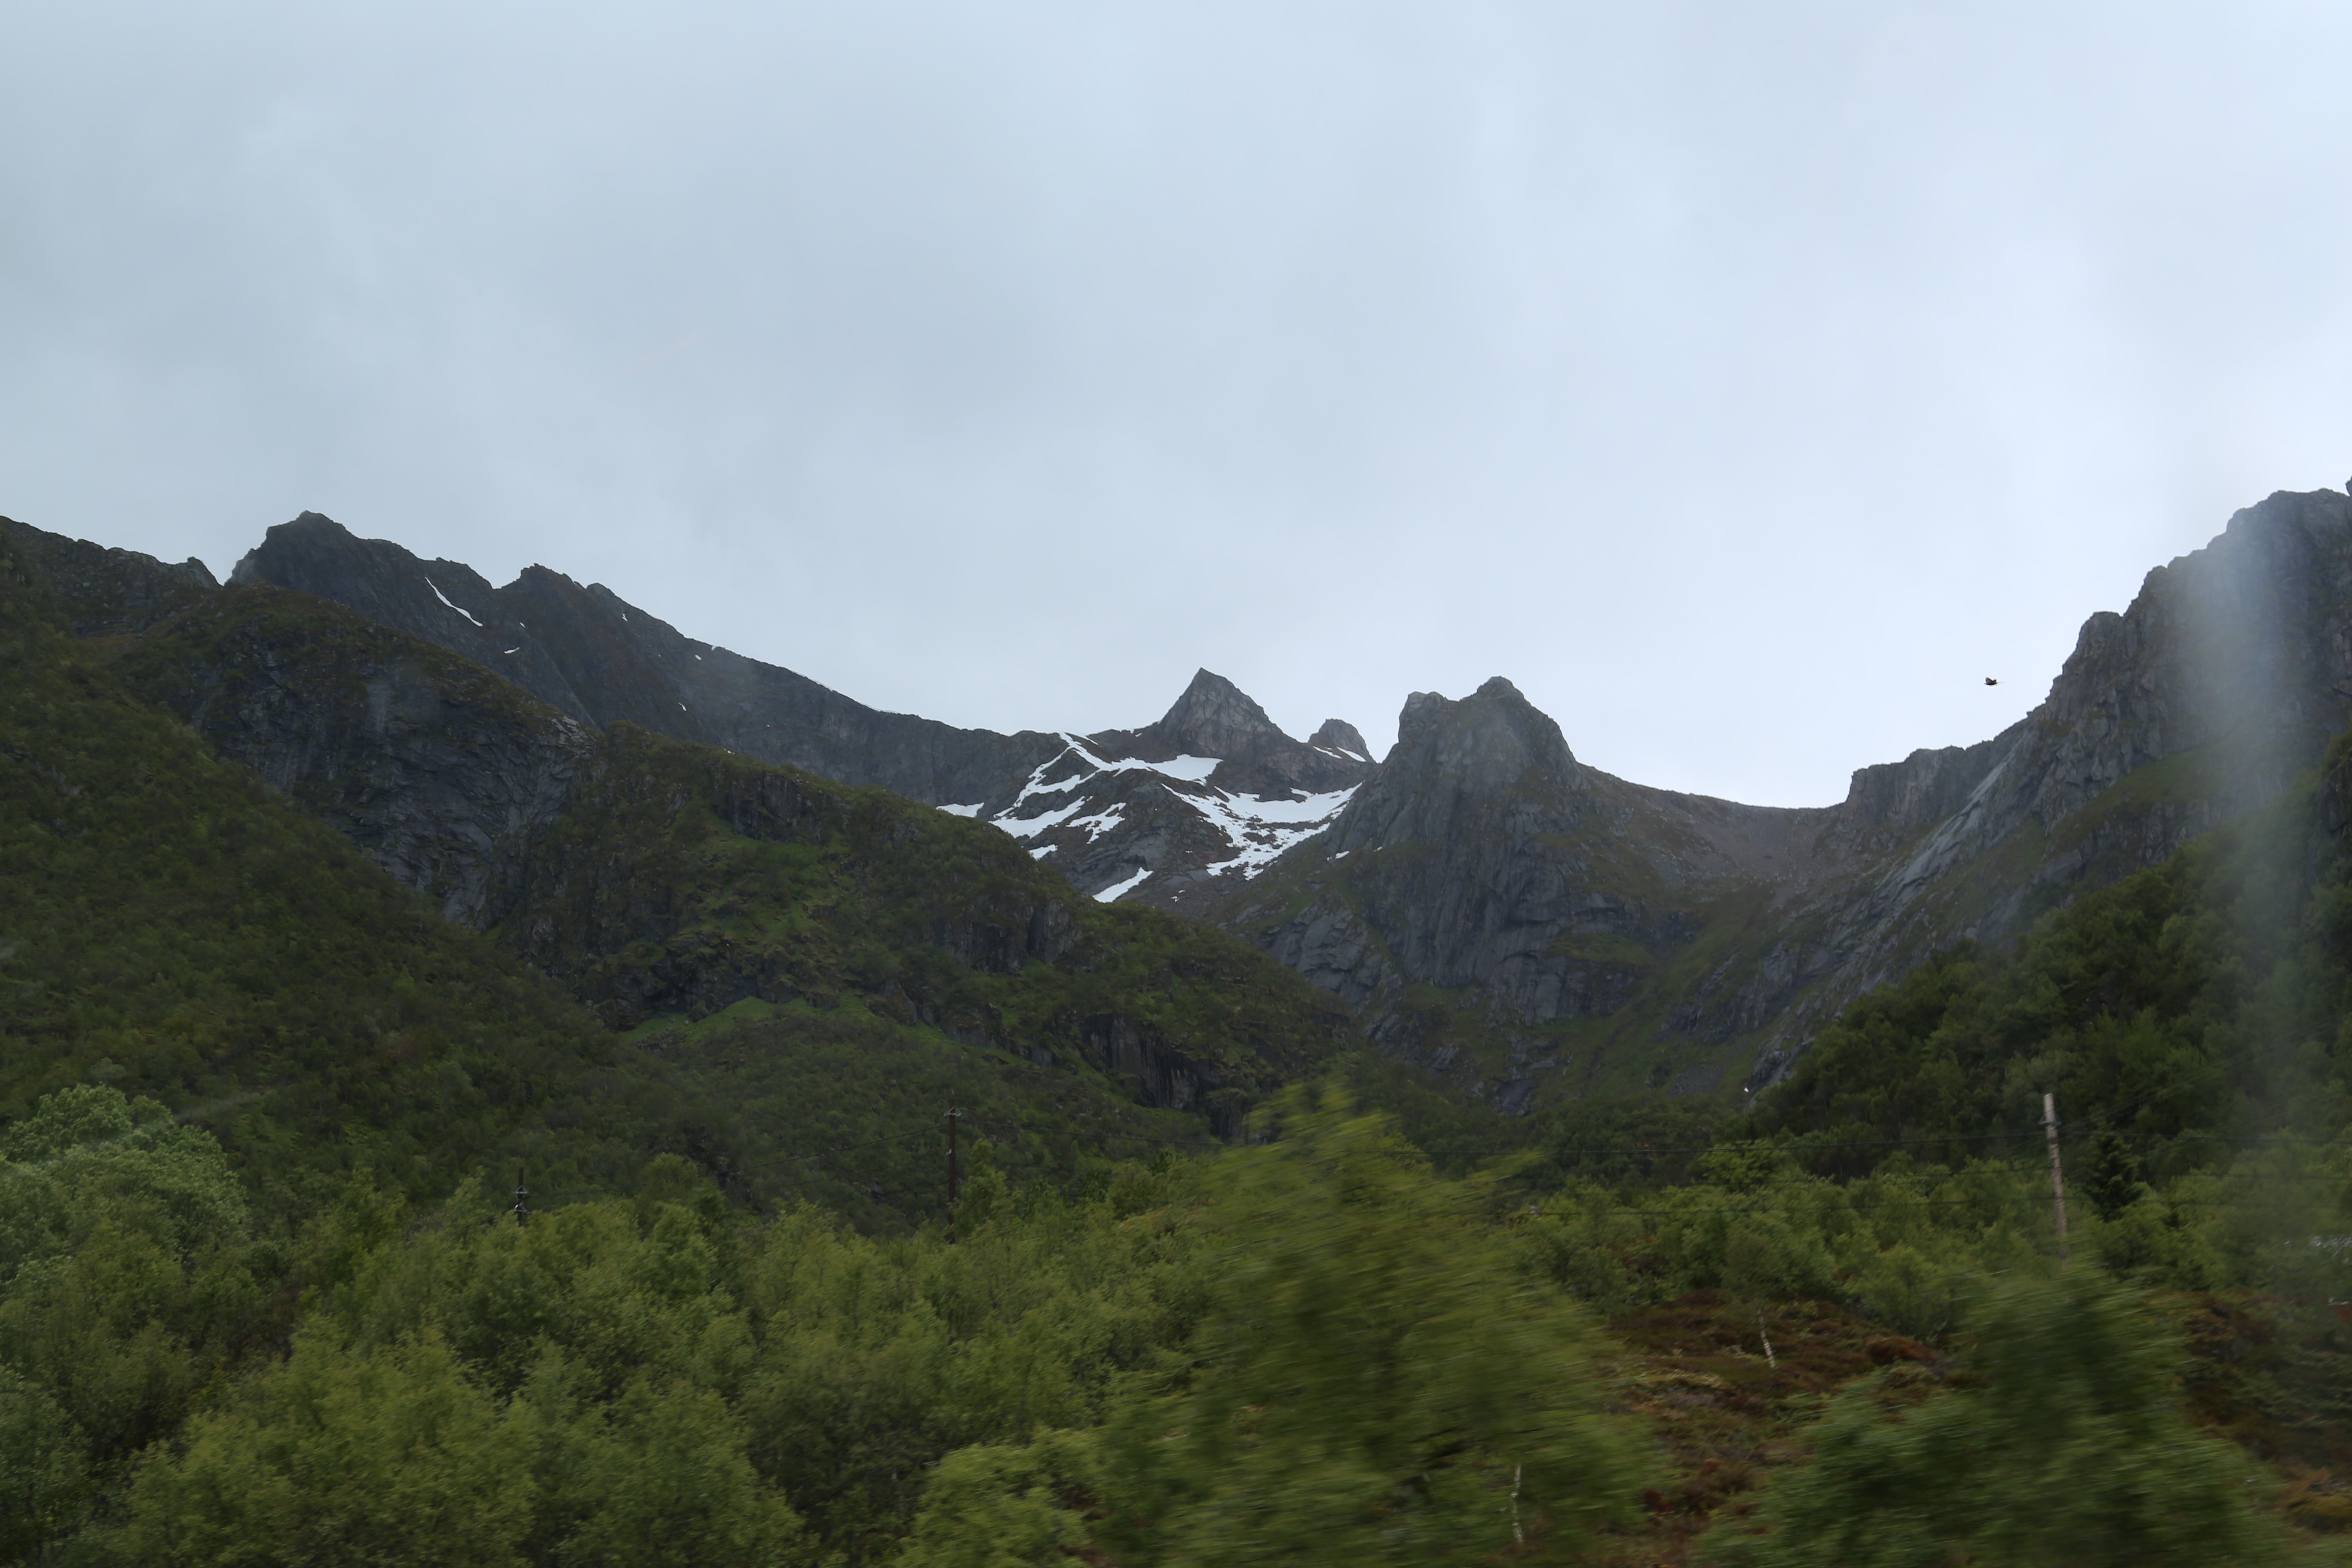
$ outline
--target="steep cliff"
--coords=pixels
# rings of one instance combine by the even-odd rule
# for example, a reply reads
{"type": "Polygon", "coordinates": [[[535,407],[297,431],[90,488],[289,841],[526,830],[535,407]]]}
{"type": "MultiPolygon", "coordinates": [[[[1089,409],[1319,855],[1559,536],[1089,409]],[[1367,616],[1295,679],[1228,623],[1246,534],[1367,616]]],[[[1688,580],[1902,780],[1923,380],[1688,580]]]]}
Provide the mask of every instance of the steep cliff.
{"type": "Polygon", "coordinates": [[[1964,937],[1999,941],[2079,892],[2160,862],[2192,837],[2276,798],[2301,772],[2315,766],[2352,712],[2352,503],[2341,492],[2279,493],[2235,514],[2210,545],[2150,572],[2127,609],[2092,616],[2043,702],[1996,743],[1999,752],[1960,806],[1844,891],[1810,911],[1822,934],[1780,944],[1775,956],[1794,979],[1818,992],[1768,1032],[1754,1076],[1766,1082],[1779,1076],[1829,1006],[1899,973],[1932,951],[1964,937]]]}
{"type": "Polygon", "coordinates": [[[237,584],[272,584],[343,605],[379,624],[423,638],[505,678],[584,724],[602,729],[619,721],[858,785],[875,785],[954,813],[997,823],[1094,896],[1176,908],[1211,885],[1247,879],[1290,844],[1324,825],[1370,768],[1360,734],[1336,719],[1321,731],[1353,746],[1290,739],[1238,688],[1204,670],[1156,725],[1086,736],[1029,731],[1006,735],[873,710],[794,673],[689,637],[608,591],[534,564],[500,589],[461,563],[420,560],[394,542],[358,539],[331,519],[309,511],[270,531],[231,575],[237,584]]]}
{"type": "Polygon", "coordinates": [[[467,661],[319,600],[271,587],[239,585],[212,595],[116,656],[116,675],[205,736],[216,755],[246,767],[339,831],[404,885],[434,898],[447,919],[481,930],[500,921],[513,908],[530,841],[552,825],[596,752],[596,732],[467,661]]]}
{"type": "Polygon", "coordinates": [[[1691,1023],[1693,998],[1729,975],[1756,931],[1778,930],[1793,900],[1853,870],[1862,858],[1832,827],[1837,811],[1780,811],[1643,788],[1582,765],[1553,722],[1500,677],[1459,701],[1418,692],[1405,701],[1397,745],[1324,836],[1294,851],[1261,881],[1231,896],[1217,913],[1228,924],[1365,1013],[1369,1032],[1384,1045],[1517,1110],[1554,1088],[1606,1085],[1631,1071],[1661,1087],[1654,1036],[1691,1023]]]}
{"type": "Polygon", "coordinates": [[[981,799],[1008,777],[1018,777],[1059,749],[1060,737],[1033,733],[1006,736],[871,709],[794,673],[684,636],[599,584],[584,586],[544,566],[530,566],[505,588],[494,588],[468,565],[444,560],[422,561],[394,542],[359,539],[320,513],[274,527],[232,572],[232,582],[272,584],[343,605],[383,625],[422,637],[499,673],[583,723],[602,729],[618,721],[859,784],[877,784],[932,805],[981,799]]]}
{"type": "Polygon", "coordinates": [[[1418,693],[1404,704],[1398,745],[1325,832],[1212,912],[1366,1015],[1373,1037],[1512,1108],[1558,1089],[1640,1083],[1694,1090],[1775,1078],[1834,1008],[1958,939],[2005,939],[2072,896],[2163,859],[2190,837],[2275,797],[2352,715],[2352,520],[2342,494],[2277,495],[2236,515],[2212,546],[2155,571],[2126,612],[2094,616],[2043,703],[1998,738],[1856,771],[1846,799],[1832,807],[1781,811],[1646,789],[1581,766],[1554,725],[1500,679],[1459,702],[1418,693]]]}

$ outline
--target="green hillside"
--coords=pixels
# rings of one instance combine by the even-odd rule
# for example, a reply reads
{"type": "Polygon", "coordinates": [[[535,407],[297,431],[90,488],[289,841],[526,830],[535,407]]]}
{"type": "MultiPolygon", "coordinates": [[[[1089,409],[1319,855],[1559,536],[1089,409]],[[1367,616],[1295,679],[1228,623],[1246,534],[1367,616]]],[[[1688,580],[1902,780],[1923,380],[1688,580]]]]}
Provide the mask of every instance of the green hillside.
{"type": "Polygon", "coordinates": [[[2044,920],[2012,948],[1956,951],[1849,1006],[1757,1110],[1633,1094],[1503,1116],[1367,1052],[1305,982],[1207,927],[1087,900],[986,826],[626,728],[569,739],[561,809],[504,841],[472,931],[361,854],[393,843],[383,781],[485,732],[527,750],[552,719],[491,675],[319,602],[261,588],[184,596],[109,622],[17,553],[0,553],[0,1563],[1114,1565],[1227,1563],[2341,1563],[2352,1526],[2352,1256],[2349,745],[2273,809],[2044,920]],[[2060,1100],[2071,1233],[2057,1237],[2038,1114],[2042,1091],[2060,1100]],[[370,722],[370,680],[396,666],[415,721],[370,722]],[[964,1186],[949,1226],[944,1112],[953,1106],[964,1186]],[[280,791],[252,768],[310,743],[280,791]],[[505,1188],[520,1165],[534,1193],[520,1224],[505,1188]]]}
{"type": "Polygon", "coordinates": [[[512,957],[439,920],[345,845],[236,767],[217,763],[183,725],[131,697],[64,633],[53,595],[18,553],[0,547],[0,1109],[16,1117],[41,1093],[87,1081],[152,1097],[222,1137],[246,1180],[275,1212],[293,1212],[361,1164],[404,1191],[437,1194],[491,1151],[520,1154],[572,1181],[636,1166],[645,1114],[588,1087],[615,1061],[612,1043],[583,1007],[512,957]],[[572,1119],[566,1137],[550,1137],[550,1117],[572,1119]]]}
{"type": "MultiPolygon", "coordinates": [[[[0,1089],[13,1107],[68,1082],[110,1081],[214,1126],[277,1211],[362,1164],[412,1194],[436,1194],[484,1162],[546,1194],[577,1198],[626,1187],[646,1156],[675,1150],[722,1177],[739,1202],[819,1197],[870,1224],[911,1224],[944,1206],[944,1111],[959,1103],[1007,1162],[1081,1183],[1110,1156],[1230,1134],[1249,1100],[1331,1056],[1346,1021],[1300,979],[1222,933],[1152,911],[1097,906],[990,826],[629,728],[585,738],[545,706],[475,666],[325,602],[262,586],[160,595],[116,553],[85,549],[57,592],[22,531],[11,535],[7,909],[0,1089]],[[495,868],[497,925],[480,935],[454,925],[355,853],[346,837],[380,850],[416,757],[440,780],[540,742],[561,743],[576,770],[559,814],[495,868]],[[384,671],[396,688],[394,723],[383,722],[384,671]]],[[[466,823],[430,813],[404,854],[468,848],[466,823]]]]}
{"type": "Polygon", "coordinates": [[[1218,1115],[1231,1130],[1253,1093],[1313,1068],[1341,1037],[1345,1016],[1297,975],[1220,931],[1153,910],[1096,904],[996,828],[919,806],[879,789],[851,790],[809,775],[616,724],[554,827],[533,843],[519,900],[493,933],[573,988],[620,1028],[692,1020],[745,1001],[829,1010],[849,1001],[937,1037],[1097,1065],[1149,1081],[1150,1099],[1218,1115]],[[1132,1043],[1132,1063],[1115,1066],[1113,1035],[1132,1043]]]}

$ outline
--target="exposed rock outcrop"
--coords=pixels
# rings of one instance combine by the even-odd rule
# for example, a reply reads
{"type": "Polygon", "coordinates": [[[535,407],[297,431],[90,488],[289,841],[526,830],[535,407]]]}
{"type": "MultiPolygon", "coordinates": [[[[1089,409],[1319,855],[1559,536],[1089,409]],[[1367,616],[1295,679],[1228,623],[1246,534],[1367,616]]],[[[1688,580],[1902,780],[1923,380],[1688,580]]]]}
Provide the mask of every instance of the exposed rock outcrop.
{"type": "Polygon", "coordinates": [[[2077,893],[2162,861],[2192,837],[2276,797],[2297,773],[2314,765],[2352,715],[2352,501],[2336,491],[2280,492],[2237,514],[2208,547],[2151,571],[2126,612],[2093,615],[2042,703],[1996,742],[1990,765],[1959,806],[1811,913],[1822,935],[1781,945],[1781,961],[1817,987],[1818,996],[1773,1023],[1754,1073],[1762,1081],[1780,1074],[1830,1005],[1903,972],[1928,952],[1963,937],[1998,941],[2077,893]]]}
{"type": "Polygon", "coordinates": [[[139,553],[53,534],[0,517],[9,544],[39,566],[65,611],[74,636],[85,638],[109,638],[136,634],[205,600],[219,587],[204,563],[194,558],[175,565],[139,553]]]}
{"type": "Polygon", "coordinates": [[[1483,1091],[1507,1095],[1549,1061],[1567,1083],[1699,1089],[1777,1075],[1833,1008],[1954,940],[2007,938],[2058,902],[2168,857],[2190,837],[2274,797],[2352,717],[2352,502],[2326,492],[2277,495],[2236,515],[2212,546],[2153,572],[2127,611],[2092,616],[2044,703],[1997,738],[1859,770],[1839,805],[1780,811],[1648,789],[1582,767],[1552,724],[1500,679],[1457,703],[1423,692],[1406,700],[1398,745],[1333,825],[1216,911],[1313,981],[1369,1013],[1374,1036],[1483,1091]]]}
{"type": "Polygon", "coordinates": [[[117,672],[152,700],[180,715],[223,758],[244,765],[339,830],[403,884],[434,897],[447,919],[481,930],[504,919],[520,894],[520,871],[534,837],[554,822],[595,749],[595,732],[459,658],[278,589],[238,585],[193,606],[164,634],[123,653],[117,672]]]}
{"type": "Polygon", "coordinates": [[[877,784],[932,805],[980,799],[1060,749],[1060,737],[1034,732],[1006,736],[871,709],[791,671],[689,637],[597,584],[584,586],[542,565],[527,568],[511,584],[497,589],[460,562],[420,560],[394,542],[358,539],[328,517],[309,511],[276,528],[231,573],[235,583],[268,583],[331,600],[481,664],[583,722],[603,729],[618,721],[856,784],[877,784]]]}
{"type": "Polygon", "coordinates": [[[392,542],[361,540],[324,515],[310,512],[271,530],[231,574],[236,584],[267,584],[340,603],[381,624],[428,640],[510,680],[583,723],[602,729],[620,721],[858,785],[879,785],[918,801],[1000,823],[1088,892],[1172,907],[1207,884],[1247,878],[1306,829],[1322,825],[1370,765],[1353,727],[1330,721],[1354,746],[1344,749],[1292,740],[1234,684],[1203,669],[1157,724],[1086,737],[1030,731],[1006,735],[873,710],[794,673],[687,637],[610,592],[535,564],[499,589],[461,562],[421,560],[392,542]],[[1292,806],[1329,795],[1304,816],[1292,806]]]}
{"type": "Polygon", "coordinates": [[[1309,744],[1322,749],[1339,752],[1360,761],[1370,762],[1370,749],[1354,725],[1335,718],[1327,720],[1309,739],[1309,744]]]}
{"type": "Polygon", "coordinates": [[[1397,745],[1329,830],[1226,905],[1222,916],[1314,981],[1369,1012],[1369,1032],[1390,1047],[1525,1106],[1547,1073],[1576,1065],[1584,1082],[1598,1062],[1593,1040],[1571,1041],[1554,1026],[1584,1021],[1619,1031],[1640,1012],[1663,1016],[1679,983],[1659,977],[1706,929],[1728,894],[1751,916],[1819,883],[1845,863],[1813,842],[1832,813],[1777,811],[1634,786],[1580,763],[1554,722],[1500,677],[1459,701],[1418,692],[1405,701],[1397,745]]]}
{"type": "Polygon", "coordinates": [[[1188,911],[1255,876],[1289,847],[1324,830],[1372,768],[1367,760],[1287,736],[1229,679],[1202,668],[1166,715],[1144,729],[1065,737],[1065,749],[1025,777],[1012,783],[972,810],[1054,859],[1076,885],[1090,892],[1188,911]]]}

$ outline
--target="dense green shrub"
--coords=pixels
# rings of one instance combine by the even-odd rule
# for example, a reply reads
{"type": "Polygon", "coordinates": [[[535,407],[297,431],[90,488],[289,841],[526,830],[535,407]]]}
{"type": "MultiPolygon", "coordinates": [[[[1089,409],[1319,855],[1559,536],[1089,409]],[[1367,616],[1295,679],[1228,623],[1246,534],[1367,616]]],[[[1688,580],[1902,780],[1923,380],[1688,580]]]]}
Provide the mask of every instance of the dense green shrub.
{"type": "Polygon", "coordinates": [[[1986,1303],[1968,1384],[1936,1390],[1910,1363],[1841,1393],[1817,1431],[1814,1462],[1773,1484],[1760,1517],[1767,1534],[1717,1531],[1716,1560],[1769,1568],[1935,1568],[1959,1562],[2021,1568],[2139,1568],[2278,1560],[2284,1546],[2249,1510],[2245,1488],[2253,1464],[2244,1453],[2191,1428],[2173,1400],[2177,1345],[2133,1292],[2093,1269],[2006,1287],[1986,1303]]]}

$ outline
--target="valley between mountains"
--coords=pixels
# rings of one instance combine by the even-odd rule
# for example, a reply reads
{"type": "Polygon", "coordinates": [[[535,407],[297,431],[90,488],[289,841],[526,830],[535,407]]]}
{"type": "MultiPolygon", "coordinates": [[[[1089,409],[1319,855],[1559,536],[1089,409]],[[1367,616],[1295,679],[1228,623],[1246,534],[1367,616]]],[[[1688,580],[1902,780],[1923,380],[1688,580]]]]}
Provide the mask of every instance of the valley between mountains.
{"type": "Polygon", "coordinates": [[[2003,734],[1860,770],[1837,805],[1786,811],[1661,791],[1592,770],[1509,681],[1409,697],[1384,757],[1337,718],[1299,741],[1210,671],[1138,729],[1001,735],[877,711],[537,566],[504,588],[310,514],[270,531],[229,579],[0,519],[0,1562],[870,1564],[1528,1562],[1600,1563],[2335,1563],[2352,1523],[2352,502],[2326,491],[2271,497],[2084,629],[2042,704],[2003,734]]]}
{"type": "MultiPolygon", "coordinates": [[[[2352,526],[2342,494],[2278,494],[2236,515],[2208,548],[2153,571],[2129,607],[2092,616],[2042,704],[2004,733],[1857,770],[1845,800],[1816,809],[1763,808],[1651,788],[1586,767],[1556,725],[1500,676],[1462,698],[1411,694],[1391,753],[1375,762],[1353,725],[1333,718],[1303,742],[1284,734],[1244,692],[1205,669],[1156,722],[1105,733],[990,733],[873,710],[793,673],[691,638],[613,594],[536,565],[501,589],[460,563],[423,560],[312,513],[272,529],[219,588],[199,566],[166,567],[20,529],[31,552],[72,576],[150,579],[149,600],[220,629],[203,650],[146,651],[135,662],[152,690],[229,755],[321,812],[377,863],[478,927],[502,922],[598,737],[625,726],[896,795],[993,826],[1091,900],[1167,910],[1234,933],[1330,997],[1377,1048],[1475,1100],[1517,1114],[1558,1099],[1639,1089],[1740,1098],[1779,1079],[1839,1007],[1958,941],[2003,941],[2080,893],[2160,862],[2192,837],[2276,798],[2352,715],[2352,526]],[[325,602],[459,658],[539,700],[474,727],[413,644],[386,643],[343,670],[342,710],[304,686],[260,622],[268,587],[325,602]]],[[[793,989],[732,948],[724,963],[675,960],[667,982],[598,1005],[693,1017],[793,989]]],[[[103,592],[80,611],[90,632],[117,625],[103,592]]]]}

